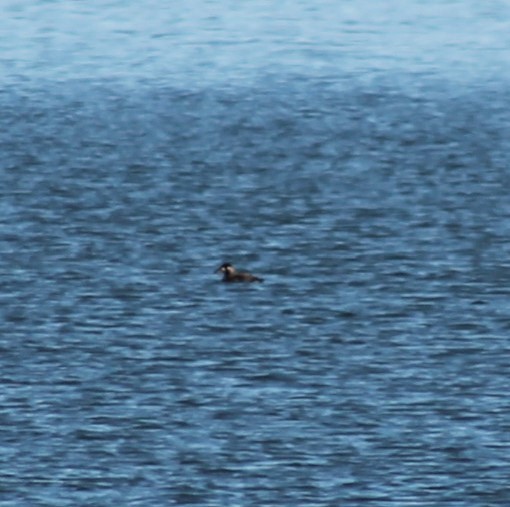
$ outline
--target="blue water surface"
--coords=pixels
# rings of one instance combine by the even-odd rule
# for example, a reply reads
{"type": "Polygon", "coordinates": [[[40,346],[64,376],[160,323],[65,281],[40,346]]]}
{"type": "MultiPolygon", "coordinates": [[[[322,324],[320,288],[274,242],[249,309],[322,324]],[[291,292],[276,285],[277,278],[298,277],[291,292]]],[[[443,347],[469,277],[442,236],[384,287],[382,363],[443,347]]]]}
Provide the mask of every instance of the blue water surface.
{"type": "Polygon", "coordinates": [[[503,2],[448,1],[270,2],[193,1],[183,4],[159,1],[3,1],[0,40],[0,506],[346,506],[510,506],[510,241],[509,6],[503,2]],[[262,284],[223,284],[213,271],[225,260],[265,278],[262,284]]]}

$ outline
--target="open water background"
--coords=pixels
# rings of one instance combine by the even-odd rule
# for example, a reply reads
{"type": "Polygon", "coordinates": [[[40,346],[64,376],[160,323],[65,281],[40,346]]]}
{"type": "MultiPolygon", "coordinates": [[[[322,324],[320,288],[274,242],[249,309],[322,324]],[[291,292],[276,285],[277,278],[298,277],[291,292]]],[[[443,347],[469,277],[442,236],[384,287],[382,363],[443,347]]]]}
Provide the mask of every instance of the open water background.
{"type": "Polygon", "coordinates": [[[510,506],[510,122],[510,8],[507,2],[444,1],[274,2],[136,1],[45,2],[4,0],[1,5],[0,60],[0,506],[366,506],[510,506]],[[226,260],[265,277],[263,285],[223,285],[212,271],[226,260]]]}

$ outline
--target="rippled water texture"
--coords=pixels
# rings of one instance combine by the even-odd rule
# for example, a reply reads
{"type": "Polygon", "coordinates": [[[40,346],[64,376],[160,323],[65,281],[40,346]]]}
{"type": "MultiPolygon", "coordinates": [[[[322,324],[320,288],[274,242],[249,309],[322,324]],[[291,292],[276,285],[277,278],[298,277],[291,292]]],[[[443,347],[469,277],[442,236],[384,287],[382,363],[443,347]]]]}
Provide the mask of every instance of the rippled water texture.
{"type": "Polygon", "coordinates": [[[174,505],[227,506],[509,506],[510,364],[510,242],[508,68],[503,66],[510,31],[500,4],[440,3],[363,1],[342,10],[331,2],[235,5],[192,1],[187,12],[157,2],[94,3],[6,2],[5,25],[12,32],[1,35],[0,142],[0,426],[0,506],[174,505]],[[213,271],[225,260],[264,277],[263,284],[223,284],[213,271]]]}

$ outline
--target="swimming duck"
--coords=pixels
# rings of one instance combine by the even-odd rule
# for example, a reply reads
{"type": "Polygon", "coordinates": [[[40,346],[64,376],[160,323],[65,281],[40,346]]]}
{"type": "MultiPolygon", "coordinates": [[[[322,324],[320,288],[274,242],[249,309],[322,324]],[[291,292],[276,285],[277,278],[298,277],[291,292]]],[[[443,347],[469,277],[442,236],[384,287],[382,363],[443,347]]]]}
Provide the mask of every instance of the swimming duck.
{"type": "Polygon", "coordinates": [[[237,271],[233,265],[229,263],[224,263],[214,272],[223,272],[223,282],[262,282],[263,279],[251,274],[252,273],[237,271]]]}

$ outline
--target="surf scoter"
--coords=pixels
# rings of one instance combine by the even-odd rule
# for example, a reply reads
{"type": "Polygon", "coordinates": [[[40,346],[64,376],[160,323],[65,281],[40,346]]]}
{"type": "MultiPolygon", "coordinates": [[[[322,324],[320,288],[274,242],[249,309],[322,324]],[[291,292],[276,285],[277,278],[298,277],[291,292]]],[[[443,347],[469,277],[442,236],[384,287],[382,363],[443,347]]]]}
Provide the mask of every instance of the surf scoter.
{"type": "Polygon", "coordinates": [[[263,279],[254,275],[250,273],[246,272],[237,271],[233,265],[229,263],[224,263],[214,272],[223,272],[223,282],[262,282],[263,279]]]}

